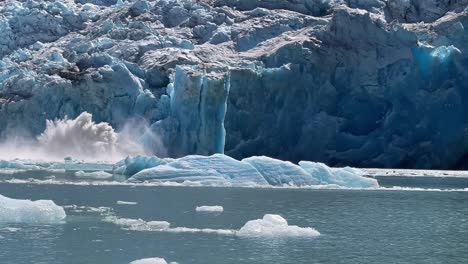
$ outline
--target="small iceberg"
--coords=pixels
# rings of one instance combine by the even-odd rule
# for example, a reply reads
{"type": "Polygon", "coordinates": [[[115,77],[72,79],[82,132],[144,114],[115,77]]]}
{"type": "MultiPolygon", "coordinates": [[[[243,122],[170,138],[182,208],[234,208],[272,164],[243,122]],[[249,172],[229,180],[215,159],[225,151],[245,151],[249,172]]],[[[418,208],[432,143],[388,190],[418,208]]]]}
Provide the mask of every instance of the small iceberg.
{"type": "Polygon", "coordinates": [[[42,200],[34,201],[13,199],[0,195],[0,223],[31,223],[36,224],[40,223],[42,224],[59,223],[66,217],[66,213],[62,207],[57,205],[52,200],[42,200]]]}
{"type": "Polygon", "coordinates": [[[171,223],[164,221],[147,221],[139,219],[120,218],[114,215],[108,216],[103,219],[103,221],[114,224],[121,227],[122,229],[134,231],[153,232],[184,233],[199,233],[223,235],[236,236],[250,238],[260,238],[265,237],[269,238],[274,237],[313,237],[320,236],[319,232],[313,228],[309,227],[301,227],[288,224],[287,220],[279,215],[273,214],[267,214],[261,219],[248,221],[240,230],[226,229],[199,228],[187,227],[171,227],[171,223]]]}
{"type": "Polygon", "coordinates": [[[87,172],[83,171],[78,171],[76,172],[75,173],[75,177],[80,178],[99,179],[110,179],[114,176],[112,174],[104,171],[87,172]]]}
{"type": "Polygon", "coordinates": [[[165,259],[161,258],[144,258],[146,259],[141,259],[130,262],[129,264],[177,264],[176,262],[172,262],[168,263],[165,259]]]}
{"type": "Polygon", "coordinates": [[[315,237],[321,235],[318,231],[313,228],[309,227],[301,227],[293,225],[289,225],[286,219],[285,219],[279,215],[271,214],[266,214],[262,219],[252,220],[247,222],[237,233],[238,236],[249,237],[315,237]]]}
{"type": "Polygon", "coordinates": [[[197,211],[195,212],[218,212],[220,213],[224,211],[224,208],[221,206],[197,206],[195,210],[197,211]]]}
{"type": "Polygon", "coordinates": [[[118,205],[136,205],[139,203],[135,202],[125,201],[120,201],[120,200],[116,202],[118,205]]]}

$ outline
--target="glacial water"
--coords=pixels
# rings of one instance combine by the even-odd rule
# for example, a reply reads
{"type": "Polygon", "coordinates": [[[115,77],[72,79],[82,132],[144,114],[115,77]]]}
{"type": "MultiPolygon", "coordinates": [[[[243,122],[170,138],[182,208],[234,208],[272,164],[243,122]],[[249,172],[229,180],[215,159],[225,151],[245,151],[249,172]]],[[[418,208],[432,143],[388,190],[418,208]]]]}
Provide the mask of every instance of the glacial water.
{"type": "Polygon", "coordinates": [[[91,186],[47,184],[11,183],[2,182],[0,186],[0,194],[17,199],[51,199],[57,204],[65,207],[67,215],[63,223],[42,225],[24,224],[0,224],[0,263],[15,264],[64,264],[99,263],[126,264],[137,259],[159,257],[182,264],[253,263],[468,263],[468,191],[380,190],[337,190],[238,188],[127,186],[107,185],[91,186]],[[207,228],[218,230],[239,230],[247,221],[261,218],[266,214],[277,214],[287,219],[290,225],[315,228],[321,235],[314,237],[287,237],[283,236],[243,237],[230,234],[198,232],[156,231],[134,231],[104,219],[109,217],[139,219],[146,221],[168,221],[172,227],[207,228]],[[196,212],[196,206],[217,205],[223,207],[223,212],[196,212]]]}

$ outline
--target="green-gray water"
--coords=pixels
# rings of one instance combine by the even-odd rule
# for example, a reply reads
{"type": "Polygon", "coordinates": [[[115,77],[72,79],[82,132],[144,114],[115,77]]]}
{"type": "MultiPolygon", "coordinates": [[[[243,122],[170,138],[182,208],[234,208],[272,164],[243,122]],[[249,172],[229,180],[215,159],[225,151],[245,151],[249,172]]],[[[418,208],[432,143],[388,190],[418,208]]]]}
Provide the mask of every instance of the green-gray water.
{"type": "Polygon", "coordinates": [[[288,220],[289,224],[315,228],[322,234],[318,237],[294,238],[281,237],[271,238],[249,238],[218,234],[132,231],[102,220],[103,214],[66,208],[67,216],[65,223],[52,225],[4,224],[0,227],[0,263],[16,264],[39,263],[56,264],[100,263],[125,264],[137,259],[152,257],[160,257],[183,264],[188,263],[341,263],[468,263],[468,192],[429,191],[337,190],[265,189],[175,187],[94,186],[15,184],[1,183],[0,193],[12,198],[31,199],[51,199],[61,206],[76,205],[84,208],[97,207],[110,207],[116,216],[124,218],[167,221],[174,227],[187,227],[237,230],[248,221],[260,218],[266,213],[279,214],[288,220]],[[220,205],[224,207],[224,213],[197,213],[194,208],[200,205],[220,205]],[[137,202],[134,206],[117,204],[117,200],[137,202]]]}

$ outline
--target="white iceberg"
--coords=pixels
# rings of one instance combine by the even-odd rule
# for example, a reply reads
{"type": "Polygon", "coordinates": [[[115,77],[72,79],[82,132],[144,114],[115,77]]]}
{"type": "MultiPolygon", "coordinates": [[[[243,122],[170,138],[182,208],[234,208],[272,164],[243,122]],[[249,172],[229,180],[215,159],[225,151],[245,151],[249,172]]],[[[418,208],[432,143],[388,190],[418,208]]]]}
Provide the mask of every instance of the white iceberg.
{"type": "Polygon", "coordinates": [[[58,206],[51,200],[42,200],[34,201],[13,199],[0,195],[0,223],[34,223],[32,224],[41,223],[59,223],[66,217],[66,213],[62,207],[58,206]]]}
{"type": "Polygon", "coordinates": [[[120,201],[120,200],[116,202],[118,205],[136,205],[139,203],[135,202],[125,201],[120,201]]]}
{"type": "Polygon", "coordinates": [[[223,212],[224,210],[225,209],[221,206],[197,206],[195,210],[197,211],[195,212],[223,212]]]}
{"type": "MultiPolygon", "coordinates": [[[[146,259],[141,259],[130,262],[129,264],[167,264],[169,263],[166,260],[162,258],[144,258],[146,259]]],[[[175,262],[171,262],[168,264],[174,264],[178,264],[175,262]]]]}
{"type": "Polygon", "coordinates": [[[301,227],[293,225],[289,225],[287,221],[279,215],[271,214],[266,214],[262,219],[252,220],[247,222],[237,233],[238,236],[251,237],[315,237],[321,235],[318,231],[313,228],[309,227],[301,227]]]}
{"type": "Polygon", "coordinates": [[[75,177],[80,178],[99,179],[109,179],[113,177],[114,176],[110,173],[104,171],[86,172],[82,171],[79,171],[75,172],[75,177]]]}

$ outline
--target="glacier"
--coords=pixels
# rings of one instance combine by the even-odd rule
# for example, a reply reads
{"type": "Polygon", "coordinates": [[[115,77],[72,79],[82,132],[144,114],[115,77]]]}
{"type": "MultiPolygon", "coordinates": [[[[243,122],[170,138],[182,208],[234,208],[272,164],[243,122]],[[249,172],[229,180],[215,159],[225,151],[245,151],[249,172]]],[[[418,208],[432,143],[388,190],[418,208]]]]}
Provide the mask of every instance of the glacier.
{"type": "Polygon", "coordinates": [[[161,158],[179,158],[189,155],[225,154],[238,161],[223,159],[230,164],[241,163],[242,171],[234,176],[230,171],[207,170],[193,161],[159,163],[156,159],[121,172],[132,179],[157,178],[158,173],[176,175],[182,180],[182,171],[214,180],[243,181],[244,173],[255,170],[251,181],[259,185],[289,183],[290,169],[301,175],[292,181],[298,185],[328,183],[350,185],[352,177],[346,169],[321,177],[311,177],[318,169],[306,162],[290,167],[257,160],[249,162],[249,157],[263,155],[295,164],[309,159],[333,166],[423,168],[463,168],[468,156],[467,112],[468,108],[468,19],[467,0],[299,0],[295,1],[257,0],[9,0],[0,2],[0,137],[8,142],[20,134],[35,140],[48,126],[46,120],[66,119],[73,120],[86,112],[91,113],[96,124],[107,123],[118,132],[130,129],[127,122],[135,118],[149,125],[135,140],[149,149],[151,153],[133,153],[145,155],[153,154],[161,158]],[[280,179],[268,175],[266,165],[283,170],[280,179]]]}

